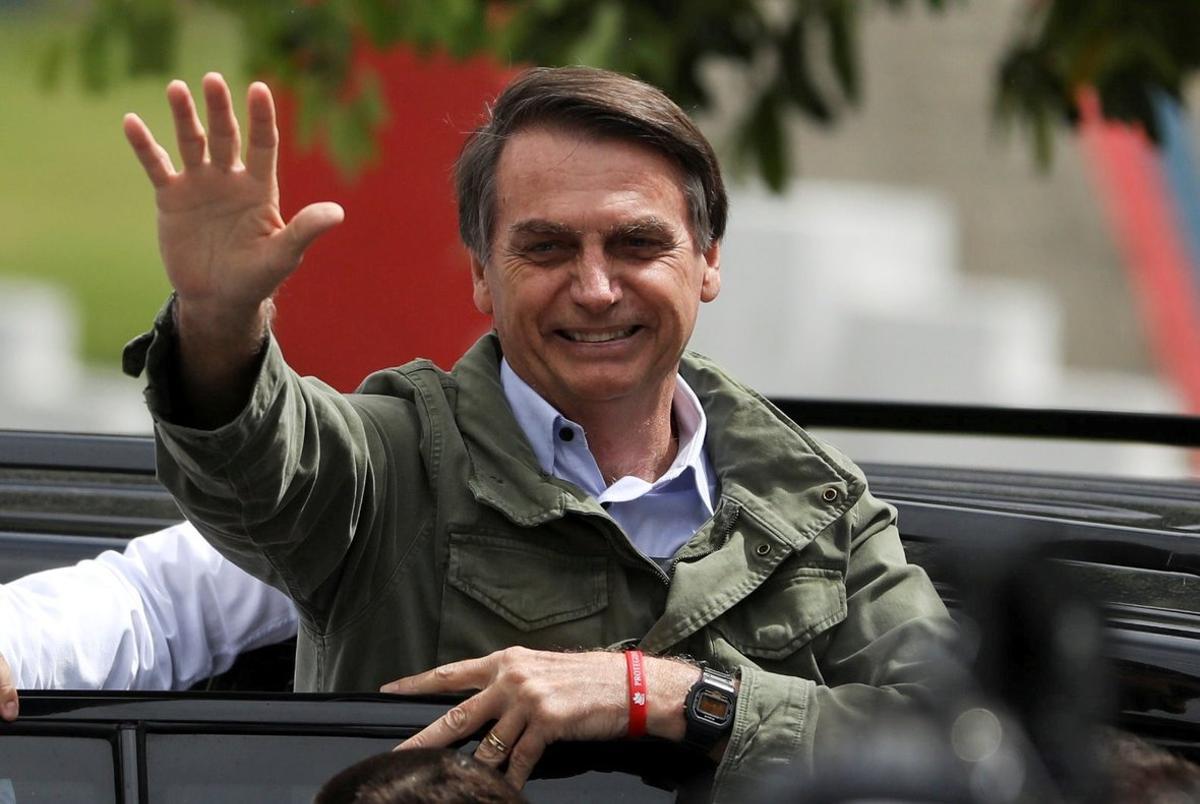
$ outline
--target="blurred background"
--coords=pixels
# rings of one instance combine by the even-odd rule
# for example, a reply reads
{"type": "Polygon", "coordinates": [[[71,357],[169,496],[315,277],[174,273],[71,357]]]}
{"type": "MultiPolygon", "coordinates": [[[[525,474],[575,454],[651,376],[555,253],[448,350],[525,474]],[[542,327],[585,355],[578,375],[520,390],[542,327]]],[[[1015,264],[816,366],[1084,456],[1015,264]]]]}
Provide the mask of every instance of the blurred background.
{"type": "MultiPolygon", "coordinates": [[[[318,244],[279,296],[278,333],[292,366],[348,391],[371,370],[426,355],[447,367],[488,325],[470,306],[466,256],[457,240],[449,167],[484,106],[521,64],[589,63],[635,73],[662,87],[693,113],[722,155],[732,196],[720,299],[703,310],[693,345],[769,396],[925,401],[1013,406],[1200,413],[1200,180],[1196,167],[1198,86],[1188,78],[1200,57],[1200,11],[1185,2],[1124,3],[1038,0],[796,0],[675,3],[565,0],[535,3],[346,1],[279,3],[0,0],[0,427],[121,432],[149,431],[138,382],[120,374],[121,346],[147,327],[169,291],[157,255],[152,192],[121,134],[121,114],[136,110],[174,151],[163,87],[174,76],[196,86],[206,70],[223,71],[239,97],[252,77],[268,78],[281,96],[281,190],[286,213],[318,199],[343,203],[348,221],[318,244]]],[[[1192,475],[1196,464],[1182,451],[1156,447],[824,432],[855,459],[1167,476],[1192,475]]]]}

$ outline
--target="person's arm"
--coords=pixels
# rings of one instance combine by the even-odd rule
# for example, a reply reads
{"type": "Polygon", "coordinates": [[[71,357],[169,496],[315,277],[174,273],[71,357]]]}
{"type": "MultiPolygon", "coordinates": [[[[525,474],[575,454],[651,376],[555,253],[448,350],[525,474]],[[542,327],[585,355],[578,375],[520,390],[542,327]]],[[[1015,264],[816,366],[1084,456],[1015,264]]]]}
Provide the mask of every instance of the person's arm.
{"type": "Polygon", "coordinates": [[[155,422],[158,475],[190,520],[233,561],[257,577],[275,578],[304,611],[314,613],[312,598],[341,562],[362,516],[371,476],[367,428],[349,402],[320,382],[301,380],[287,367],[270,332],[271,294],[296,267],[311,241],[343,219],[340,206],[330,203],[309,205],[285,225],[280,214],[275,167],[278,144],[272,96],[264,83],[252,84],[248,92],[249,128],[245,165],[240,159],[239,132],[227,86],[218,74],[203,78],[208,127],[202,128],[189,91],[182,82],[172,82],[167,89],[182,161],[179,172],[139,118],[128,114],[124,131],[155,189],[161,254],[174,294],[150,332],[132,341],[124,353],[124,370],[131,375],[147,374],[146,400],[155,422]]]}
{"type": "MultiPolygon", "coordinates": [[[[515,646],[480,658],[456,662],[385,684],[381,692],[410,695],[445,693],[473,690],[480,691],[397,747],[403,749],[444,747],[470,736],[489,722],[496,721],[491,730],[503,747],[484,739],[475,752],[476,759],[494,768],[506,764],[505,777],[518,789],[523,787],[549,743],[561,741],[589,741],[619,739],[629,733],[630,716],[626,658],[620,651],[569,652],[537,651],[515,646]]],[[[676,659],[645,656],[644,660],[646,692],[646,735],[681,742],[685,736],[684,702],[690,689],[700,675],[696,666],[676,659]]]]}
{"type": "Polygon", "coordinates": [[[248,90],[248,146],[243,164],[240,131],[226,82],[213,72],[202,79],[207,112],[207,130],[201,124],[189,88],[180,80],[166,87],[182,165],[178,171],[143,121],[132,113],[124,119],[124,132],[155,190],[160,250],[166,273],[176,295],[177,358],[173,366],[176,422],[210,430],[230,420],[246,405],[268,328],[273,292],[296,269],[310,242],[343,219],[342,207],[329,202],[308,205],[285,224],[280,212],[276,168],[278,141],[273,100],[267,85],[255,81],[248,90]]]}
{"type": "MultiPolygon", "coordinates": [[[[904,559],[893,509],[866,493],[851,512],[850,551],[845,579],[847,614],[830,632],[827,644],[817,657],[824,683],[748,665],[740,668],[735,720],[728,739],[711,753],[716,766],[714,801],[740,801],[773,770],[786,763],[809,769],[820,764],[823,752],[843,752],[870,718],[904,713],[935,690],[955,627],[924,572],[904,559]]],[[[384,693],[425,694],[476,688],[479,692],[403,744],[404,748],[444,746],[465,738],[492,720],[506,752],[482,742],[475,757],[494,767],[508,761],[507,776],[518,787],[524,783],[547,744],[559,740],[597,740],[621,738],[629,726],[625,664],[619,653],[559,653],[513,648],[476,659],[450,664],[384,685],[384,693]]],[[[683,702],[699,671],[691,665],[666,657],[646,658],[646,677],[649,686],[647,732],[653,736],[680,742],[684,735],[683,702]]],[[[764,622],[783,621],[795,612],[765,611],[764,622]]]]}
{"type": "Polygon", "coordinates": [[[736,800],[741,793],[761,782],[764,775],[785,762],[807,771],[820,767],[828,757],[841,756],[861,739],[863,725],[914,712],[913,707],[925,707],[952,676],[946,661],[952,657],[957,630],[923,569],[906,562],[896,523],[896,511],[867,492],[851,512],[850,552],[845,578],[847,613],[845,619],[829,630],[824,647],[816,656],[824,683],[794,675],[769,672],[753,666],[743,666],[734,727],[716,775],[715,800],[736,800]]]}
{"type": "MultiPolygon", "coordinates": [[[[132,540],[122,554],[110,551],[70,567],[40,571],[0,587],[0,655],[7,659],[13,689],[186,689],[200,680],[228,669],[240,652],[294,637],[298,623],[292,604],[283,593],[247,575],[213,550],[187,522],[132,540]]],[[[0,699],[5,695],[0,671],[0,699]]]]}

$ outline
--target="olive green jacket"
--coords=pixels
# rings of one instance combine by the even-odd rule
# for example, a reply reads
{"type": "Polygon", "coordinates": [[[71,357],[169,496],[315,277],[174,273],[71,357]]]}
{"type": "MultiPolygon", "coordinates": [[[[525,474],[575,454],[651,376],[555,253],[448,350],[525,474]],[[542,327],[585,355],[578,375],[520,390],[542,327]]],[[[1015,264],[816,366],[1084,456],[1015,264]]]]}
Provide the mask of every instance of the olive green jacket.
{"type": "Polygon", "coordinates": [[[599,504],[578,487],[543,473],[507,404],[499,379],[500,347],[494,335],[484,336],[448,374],[424,359],[371,375],[352,396],[292,373],[272,339],[248,404],[236,420],[212,432],[172,425],[166,366],[173,353],[169,316],[161,316],[155,328],[127,349],[127,372],[136,373],[148,362],[147,398],[156,419],[159,475],[193,523],[232,561],[292,595],[301,613],[296,682],[297,690],[372,690],[397,677],[516,644],[539,649],[598,648],[635,640],[647,652],[685,655],[741,672],[735,726],[716,776],[717,798],[733,800],[735,785],[760,779],[769,766],[789,760],[810,764],[864,718],[922,688],[932,674],[925,641],[947,635],[947,613],[923,571],[905,562],[892,508],[871,497],[859,469],[788,421],[768,403],[696,354],[685,355],[680,371],[701,400],[708,419],[706,448],[717,474],[720,496],[715,515],[679,552],[669,574],[639,552],[599,504]]]}

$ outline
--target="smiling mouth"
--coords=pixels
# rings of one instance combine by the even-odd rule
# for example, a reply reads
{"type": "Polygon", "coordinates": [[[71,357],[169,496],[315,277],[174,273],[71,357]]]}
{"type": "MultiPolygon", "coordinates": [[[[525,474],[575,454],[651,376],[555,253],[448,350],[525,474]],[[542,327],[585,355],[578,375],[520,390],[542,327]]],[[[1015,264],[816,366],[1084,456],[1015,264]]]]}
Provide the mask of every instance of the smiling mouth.
{"type": "Polygon", "coordinates": [[[606,343],[624,339],[630,337],[643,327],[635,325],[618,329],[581,331],[575,330],[559,330],[557,334],[570,341],[580,343],[606,343]]]}

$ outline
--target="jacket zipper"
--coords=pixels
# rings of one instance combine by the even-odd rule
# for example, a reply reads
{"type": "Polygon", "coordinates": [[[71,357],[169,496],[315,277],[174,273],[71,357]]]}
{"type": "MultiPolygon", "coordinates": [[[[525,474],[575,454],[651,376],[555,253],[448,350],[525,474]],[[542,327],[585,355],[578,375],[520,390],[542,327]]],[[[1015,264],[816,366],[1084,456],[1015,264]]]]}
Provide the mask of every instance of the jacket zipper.
{"type": "MultiPolygon", "coordinates": [[[[714,522],[727,506],[731,506],[733,510],[726,516],[719,533],[719,542],[714,551],[722,548],[727,542],[740,515],[741,508],[738,504],[721,500],[713,516],[714,522]]],[[[672,559],[670,566],[670,573],[664,572],[658,564],[649,559],[656,569],[664,585],[669,587],[670,580],[680,559],[678,555],[672,559]]]]}
{"type": "MultiPolygon", "coordinates": [[[[663,570],[657,562],[645,555],[633,545],[627,534],[608,519],[598,517],[604,524],[597,522],[597,526],[601,528],[607,539],[618,544],[620,548],[645,565],[657,577],[664,587],[669,587],[671,578],[680,559],[678,556],[672,559],[669,573],[663,570]],[[614,526],[619,538],[613,534],[614,526]]],[[[732,506],[731,510],[720,527],[718,550],[726,544],[740,516],[741,508],[737,503],[729,502],[722,499],[710,522],[720,517],[727,506],[732,506]]]]}

